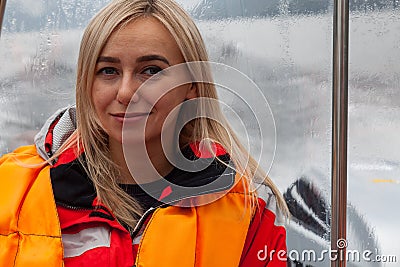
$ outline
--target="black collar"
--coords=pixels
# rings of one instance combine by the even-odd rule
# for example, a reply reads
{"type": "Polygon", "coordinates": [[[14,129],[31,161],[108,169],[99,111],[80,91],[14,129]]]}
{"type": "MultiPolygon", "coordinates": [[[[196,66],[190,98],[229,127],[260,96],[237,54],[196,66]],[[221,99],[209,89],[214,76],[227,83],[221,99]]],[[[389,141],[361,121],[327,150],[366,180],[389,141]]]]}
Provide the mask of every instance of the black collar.
{"type": "MultiPolygon", "coordinates": [[[[184,199],[198,196],[206,194],[224,191],[229,189],[234,185],[235,173],[232,163],[228,154],[218,155],[219,160],[213,159],[206,169],[196,172],[189,172],[175,168],[158,183],[156,187],[148,188],[143,189],[152,191],[152,195],[166,203],[170,203],[184,199]],[[232,167],[228,167],[224,164],[226,164],[232,167]]],[[[50,173],[54,195],[57,204],[67,207],[74,208],[91,208],[94,200],[97,196],[93,183],[82,166],[81,161],[85,163],[84,154],[81,154],[81,160],[76,159],[68,163],[59,165],[50,169],[50,173]]],[[[201,159],[197,158],[189,145],[182,150],[182,154],[189,160],[193,160],[197,159],[210,161],[210,159],[201,159]]]]}

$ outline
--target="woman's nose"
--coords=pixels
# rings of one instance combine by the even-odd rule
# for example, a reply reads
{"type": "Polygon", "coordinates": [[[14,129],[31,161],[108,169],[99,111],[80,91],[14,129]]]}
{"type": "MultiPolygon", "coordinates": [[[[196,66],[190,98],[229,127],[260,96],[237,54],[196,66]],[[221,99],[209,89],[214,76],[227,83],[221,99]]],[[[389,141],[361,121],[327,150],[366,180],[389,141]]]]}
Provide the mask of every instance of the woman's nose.
{"type": "Polygon", "coordinates": [[[123,77],[122,81],[118,89],[118,92],[116,97],[118,102],[126,106],[128,106],[130,102],[137,102],[139,99],[139,94],[137,91],[141,84],[138,80],[131,76],[132,77],[123,77]]]}

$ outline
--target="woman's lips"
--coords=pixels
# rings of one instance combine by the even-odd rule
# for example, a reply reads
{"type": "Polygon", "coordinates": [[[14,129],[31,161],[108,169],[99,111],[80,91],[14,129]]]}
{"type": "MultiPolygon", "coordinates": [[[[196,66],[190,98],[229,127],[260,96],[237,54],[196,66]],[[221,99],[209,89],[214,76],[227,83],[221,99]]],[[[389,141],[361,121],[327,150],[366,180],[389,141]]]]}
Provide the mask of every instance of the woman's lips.
{"type": "Polygon", "coordinates": [[[115,113],[110,115],[118,121],[123,123],[126,122],[133,122],[138,121],[147,117],[152,113],[115,113]]]}

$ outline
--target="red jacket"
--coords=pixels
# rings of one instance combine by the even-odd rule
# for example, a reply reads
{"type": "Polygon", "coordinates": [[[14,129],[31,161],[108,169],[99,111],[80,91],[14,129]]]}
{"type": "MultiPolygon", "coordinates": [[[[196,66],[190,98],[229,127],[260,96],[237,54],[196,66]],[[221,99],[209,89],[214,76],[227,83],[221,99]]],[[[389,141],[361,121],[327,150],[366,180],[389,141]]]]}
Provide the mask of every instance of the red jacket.
{"type": "MultiPolygon", "coordinates": [[[[0,189],[0,220],[0,262],[6,266],[63,266],[69,267],[82,266],[247,266],[286,266],[286,242],[285,229],[278,222],[275,197],[270,189],[264,185],[259,186],[258,207],[254,213],[244,205],[245,193],[240,182],[235,184],[239,178],[234,171],[230,171],[211,188],[198,191],[194,190],[185,196],[185,201],[195,201],[218,194],[224,194],[221,198],[206,205],[182,208],[175,206],[181,196],[174,187],[166,188],[160,195],[168,204],[148,210],[139,222],[132,236],[124,227],[119,224],[111,212],[98,201],[91,181],[76,158],[70,153],[63,153],[55,165],[29,168],[21,166],[21,162],[28,164],[43,162],[37,153],[34,146],[22,148],[0,159],[0,178],[5,186],[0,189]]],[[[210,168],[185,178],[190,181],[204,180],[208,183],[222,173],[220,167],[213,163],[210,168]]],[[[192,145],[187,152],[195,157],[199,155],[196,145],[192,145]]],[[[46,135],[47,141],[52,140],[54,125],[59,118],[52,125],[46,135]]],[[[221,149],[218,156],[223,160],[229,160],[229,156],[221,149]]]]}

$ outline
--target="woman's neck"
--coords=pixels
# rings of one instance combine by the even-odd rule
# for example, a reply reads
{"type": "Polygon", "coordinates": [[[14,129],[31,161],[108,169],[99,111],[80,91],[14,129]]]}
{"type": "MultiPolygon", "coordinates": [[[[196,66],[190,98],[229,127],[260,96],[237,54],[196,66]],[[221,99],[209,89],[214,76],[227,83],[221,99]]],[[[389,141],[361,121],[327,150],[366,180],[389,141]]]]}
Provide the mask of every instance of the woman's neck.
{"type": "Polygon", "coordinates": [[[121,177],[118,182],[122,184],[132,184],[153,182],[166,175],[173,169],[173,165],[169,162],[164,153],[160,142],[149,144],[146,143],[146,151],[142,151],[145,149],[138,149],[138,146],[132,146],[132,151],[126,151],[127,147],[122,145],[121,143],[114,140],[110,140],[109,145],[112,158],[115,164],[120,167],[121,177]],[[151,171],[155,169],[157,173],[151,171]]]}

